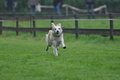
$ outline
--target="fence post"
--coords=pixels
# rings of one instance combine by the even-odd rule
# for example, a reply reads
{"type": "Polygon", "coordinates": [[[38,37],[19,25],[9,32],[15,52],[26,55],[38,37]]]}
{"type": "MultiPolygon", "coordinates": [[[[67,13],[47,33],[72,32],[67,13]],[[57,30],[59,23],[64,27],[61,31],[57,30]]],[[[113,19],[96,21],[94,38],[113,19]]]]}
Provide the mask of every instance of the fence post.
{"type": "Polygon", "coordinates": [[[54,23],[53,19],[54,19],[52,15],[51,17],[51,23],[54,23]]]}
{"type": "MultiPolygon", "coordinates": [[[[32,28],[32,17],[30,14],[30,28],[32,28]]],[[[32,29],[31,29],[30,33],[32,34],[32,29]]]]}
{"type": "Polygon", "coordinates": [[[113,18],[112,14],[109,14],[110,22],[110,40],[114,40],[114,35],[113,31],[114,33],[113,26],[113,20],[110,19],[114,19],[113,18]]]}
{"type": "Polygon", "coordinates": [[[66,16],[68,16],[68,7],[65,7],[66,11],[66,16]]]}
{"type": "Polygon", "coordinates": [[[18,26],[19,28],[18,16],[16,19],[16,35],[19,35],[18,26]]]}
{"type": "Polygon", "coordinates": [[[36,36],[36,26],[35,21],[35,17],[33,15],[33,34],[35,38],[36,36]]]}
{"type": "Polygon", "coordinates": [[[79,36],[79,32],[78,25],[78,19],[77,21],[78,17],[76,13],[75,15],[75,30],[76,40],[79,36]]]}
{"type": "Polygon", "coordinates": [[[2,35],[2,21],[0,21],[0,35],[2,35]]]}

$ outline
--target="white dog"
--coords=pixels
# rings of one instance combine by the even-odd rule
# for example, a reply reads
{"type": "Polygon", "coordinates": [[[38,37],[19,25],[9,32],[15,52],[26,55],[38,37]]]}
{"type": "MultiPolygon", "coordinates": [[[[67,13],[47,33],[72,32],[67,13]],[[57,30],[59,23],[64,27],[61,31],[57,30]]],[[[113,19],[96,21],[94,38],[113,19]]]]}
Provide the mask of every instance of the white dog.
{"type": "Polygon", "coordinates": [[[66,50],[66,47],[64,43],[63,32],[60,22],[58,25],[53,24],[55,23],[50,24],[52,25],[52,30],[49,30],[48,34],[46,34],[46,40],[47,44],[46,51],[48,51],[48,48],[52,46],[53,48],[53,52],[55,56],[58,56],[58,49],[61,44],[64,50],[65,48],[66,50]]]}

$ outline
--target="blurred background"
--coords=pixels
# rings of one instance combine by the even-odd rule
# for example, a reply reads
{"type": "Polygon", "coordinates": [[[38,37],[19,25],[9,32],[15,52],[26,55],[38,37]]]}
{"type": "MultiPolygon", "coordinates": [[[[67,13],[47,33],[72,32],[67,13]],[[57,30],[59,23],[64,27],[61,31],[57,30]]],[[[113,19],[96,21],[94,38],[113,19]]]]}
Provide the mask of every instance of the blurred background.
{"type": "MultiPolygon", "coordinates": [[[[95,8],[96,8],[103,5],[107,5],[107,11],[110,13],[120,13],[120,0],[96,0],[95,4],[95,8]]],[[[28,0],[15,0],[17,1],[16,14],[17,12],[23,14],[24,13],[25,14],[29,13],[28,2],[28,0]]],[[[64,0],[64,3],[62,4],[67,4],[75,7],[81,9],[85,10],[86,9],[85,2],[84,0],[64,0]]],[[[54,12],[54,9],[52,8],[42,8],[41,7],[42,11],[38,13],[40,14],[47,15],[50,15],[50,13],[54,12]]],[[[39,0],[40,5],[53,6],[53,0],[39,0]]],[[[7,9],[4,4],[5,0],[0,0],[0,14],[5,14],[2,12],[7,12],[7,9]]],[[[65,13],[65,9],[63,8],[62,7],[62,12],[65,13]]],[[[67,13],[72,14],[71,10],[67,10],[70,11],[67,13]]],[[[104,10],[102,12],[101,10],[101,14],[103,12],[104,14],[104,10]]],[[[84,13],[80,13],[78,14],[82,14],[84,13]]]]}

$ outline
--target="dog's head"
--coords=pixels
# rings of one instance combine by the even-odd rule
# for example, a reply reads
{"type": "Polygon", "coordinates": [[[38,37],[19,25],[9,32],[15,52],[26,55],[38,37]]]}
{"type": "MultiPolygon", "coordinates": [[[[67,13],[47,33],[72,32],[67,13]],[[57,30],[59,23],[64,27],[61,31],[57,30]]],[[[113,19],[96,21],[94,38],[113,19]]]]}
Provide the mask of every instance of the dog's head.
{"type": "Polygon", "coordinates": [[[60,36],[61,35],[63,31],[60,23],[56,25],[53,23],[52,24],[52,29],[53,33],[57,36],[60,36]]]}

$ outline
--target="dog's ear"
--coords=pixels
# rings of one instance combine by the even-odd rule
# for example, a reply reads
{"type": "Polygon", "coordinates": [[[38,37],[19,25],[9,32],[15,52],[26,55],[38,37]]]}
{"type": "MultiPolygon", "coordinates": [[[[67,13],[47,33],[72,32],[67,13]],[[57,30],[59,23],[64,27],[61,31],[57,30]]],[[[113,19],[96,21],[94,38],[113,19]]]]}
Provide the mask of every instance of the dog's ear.
{"type": "Polygon", "coordinates": [[[65,29],[64,25],[63,27],[62,25],[62,29],[65,29]]]}
{"type": "Polygon", "coordinates": [[[55,26],[55,24],[53,23],[51,23],[52,28],[56,27],[55,26]]]}
{"type": "Polygon", "coordinates": [[[61,26],[61,23],[58,23],[58,26],[61,26]]]}

